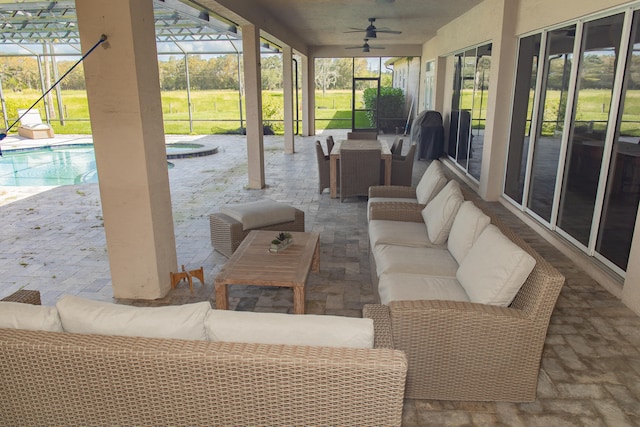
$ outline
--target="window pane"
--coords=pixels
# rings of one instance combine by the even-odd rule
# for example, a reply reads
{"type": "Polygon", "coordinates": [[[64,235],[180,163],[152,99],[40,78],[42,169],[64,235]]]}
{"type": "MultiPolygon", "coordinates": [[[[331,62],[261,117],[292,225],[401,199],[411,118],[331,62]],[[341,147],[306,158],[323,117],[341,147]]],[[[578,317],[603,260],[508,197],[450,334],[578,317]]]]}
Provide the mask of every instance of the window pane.
{"type": "Polygon", "coordinates": [[[478,180],[480,179],[482,156],[483,152],[484,134],[486,119],[486,112],[489,89],[489,83],[491,64],[491,53],[492,45],[490,44],[479,47],[477,52],[472,113],[472,122],[468,168],[468,173],[478,180]]]}
{"type": "Polygon", "coordinates": [[[538,125],[535,150],[534,154],[528,203],[528,207],[546,221],[550,222],[563,129],[566,110],[566,105],[572,58],[572,54],[575,37],[575,25],[549,32],[547,39],[547,50],[544,69],[546,85],[543,89],[541,101],[542,109],[539,113],[541,117],[538,125]]]}
{"type": "Polygon", "coordinates": [[[505,193],[518,203],[522,203],[528,149],[530,137],[538,62],[541,39],[541,35],[537,34],[520,40],[519,51],[512,117],[505,186],[505,193]]]}
{"type": "Polygon", "coordinates": [[[585,23],[573,121],[570,134],[558,220],[558,226],[587,247],[589,241],[603,154],[614,81],[617,56],[619,50],[624,14],[613,16],[585,23]]]}
{"type": "Polygon", "coordinates": [[[463,54],[459,54],[454,57],[454,65],[453,88],[451,106],[451,111],[448,140],[447,149],[447,154],[455,160],[457,151],[457,143],[459,127],[459,117],[460,101],[462,82],[463,54]]]}
{"type": "Polygon", "coordinates": [[[596,247],[597,251],[622,269],[626,271],[640,196],[640,108],[640,40],[640,12],[636,11],[634,15],[631,40],[627,62],[620,114],[617,124],[617,129],[609,171],[607,187],[596,247]]]}

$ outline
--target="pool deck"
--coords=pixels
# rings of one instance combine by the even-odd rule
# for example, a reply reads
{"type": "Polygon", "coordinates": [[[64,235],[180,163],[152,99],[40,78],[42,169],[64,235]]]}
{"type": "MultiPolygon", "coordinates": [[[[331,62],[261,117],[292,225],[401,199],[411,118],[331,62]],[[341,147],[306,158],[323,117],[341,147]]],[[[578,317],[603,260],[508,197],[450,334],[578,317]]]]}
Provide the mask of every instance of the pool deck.
{"type": "MultiPolygon", "coordinates": [[[[120,303],[147,306],[206,301],[214,302],[213,278],[228,259],[211,248],[208,215],[226,204],[269,198],[291,204],[305,212],[306,230],[320,232],[320,272],[310,274],[307,284],[306,309],[308,313],[360,317],[363,304],[374,302],[371,284],[365,199],[331,199],[327,191],[319,195],[314,140],[326,137],[296,137],[296,155],[284,154],[282,137],[270,136],[264,138],[266,189],[247,190],[246,138],[239,135],[177,136],[183,142],[208,141],[220,148],[216,155],[175,160],[169,173],[178,263],[188,268],[204,267],[205,285],[195,280],[193,295],[184,282],[164,298],[153,301],[116,301],[120,303]]],[[[564,274],[567,280],[553,313],[544,351],[536,401],[530,403],[405,400],[402,426],[640,426],[640,318],[566,257],[498,203],[484,203],[564,274]]],[[[9,200],[9,194],[0,208],[0,297],[22,288],[41,290],[44,305],[53,305],[62,294],[73,294],[94,300],[113,301],[98,184],[85,184],[52,188],[31,194],[20,200],[9,200]]],[[[235,310],[289,312],[293,309],[292,290],[281,288],[233,286],[229,293],[229,306],[235,310]]],[[[426,161],[415,161],[414,186],[427,167],[426,161]]],[[[344,139],[344,132],[331,132],[335,139],[344,139]]],[[[69,137],[73,142],[88,137],[69,137]]]]}

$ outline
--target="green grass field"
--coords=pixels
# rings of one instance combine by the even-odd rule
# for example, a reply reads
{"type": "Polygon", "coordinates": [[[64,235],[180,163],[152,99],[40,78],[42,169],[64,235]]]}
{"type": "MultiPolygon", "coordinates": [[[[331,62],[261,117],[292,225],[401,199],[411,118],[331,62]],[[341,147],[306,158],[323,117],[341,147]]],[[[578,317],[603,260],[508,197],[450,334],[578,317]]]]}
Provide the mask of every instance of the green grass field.
{"type": "MultiPolygon", "coordinates": [[[[244,106],[244,99],[240,101],[237,90],[224,91],[191,91],[191,100],[193,125],[189,127],[189,112],[186,91],[169,91],[161,93],[165,133],[170,134],[212,134],[236,132],[240,129],[240,102],[244,106]]],[[[351,114],[352,94],[350,90],[332,90],[325,93],[317,90],[315,95],[316,113],[316,129],[351,129],[351,114]]],[[[52,118],[52,125],[56,133],[65,134],[91,134],[87,99],[84,91],[68,91],[62,91],[64,126],[57,116],[52,118]]],[[[603,127],[607,118],[610,101],[605,91],[595,90],[581,90],[576,117],[576,121],[587,122],[593,121],[596,129],[603,127]]],[[[622,129],[625,135],[640,136],[640,90],[627,92],[622,129]]],[[[265,91],[263,96],[264,120],[272,123],[276,132],[281,131],[283,101],[281,92],[265,91]]],[[[17,118],[17,109],[28,108],[41,94],[35,90],[25,90],[21,92],[5,93],[9,125],[17,118]]],[[[548,91],[545,106],[545,121],[553,121],[557,115],[560,98],[560,91],[548,91]]],[[[485,92],[482,98],[473,100],[479,115],[474,114],[474,119],[482,123],[485,117],[489,94],[485,92]]],[[[472,100],[471,93],[463,93],[461,99],[462,109],[470,109],[472,100]]],[[[37,106],[44,120],[44,105],[41,101],[37,106]]],[[[57,106],[55,91],[52,91],[53,105],[57,106]]],[[[356,127],[368,127],[367,123],[357,122],[356,127]]]]}

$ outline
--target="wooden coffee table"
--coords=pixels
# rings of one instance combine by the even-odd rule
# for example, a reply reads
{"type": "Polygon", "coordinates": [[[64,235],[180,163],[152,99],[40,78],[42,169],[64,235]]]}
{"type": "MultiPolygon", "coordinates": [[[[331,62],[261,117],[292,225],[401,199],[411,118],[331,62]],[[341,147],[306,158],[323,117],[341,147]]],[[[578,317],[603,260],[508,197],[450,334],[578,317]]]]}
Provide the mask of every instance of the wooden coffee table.
{"type": "Polygon", "coordinates": [[[310,271],[319,272],[319,232],[289,232],[293,238],[293,243],[283,251],[276,253],[269,252],[270,243],[278,233],[273,231],[254,230],[250,232],[230,258],[216,277],[214,282],[216,305],[217,309],[228,309],[228,303],[227,286],[236,284],[258,286],[292,287],[293,291],[294,314],[304,314],[305,308],[305,284],[310,271]]]}

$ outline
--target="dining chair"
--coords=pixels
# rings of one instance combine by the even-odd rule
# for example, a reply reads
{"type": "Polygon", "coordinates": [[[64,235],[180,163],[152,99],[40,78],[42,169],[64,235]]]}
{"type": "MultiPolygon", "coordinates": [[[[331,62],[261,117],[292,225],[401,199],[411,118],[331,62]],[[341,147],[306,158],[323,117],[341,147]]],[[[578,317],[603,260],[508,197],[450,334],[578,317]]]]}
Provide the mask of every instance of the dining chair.
{"type": "Polygon", "coordinates": [[[412,182],[412,173],[417,143],[413,143],[405,156],[393,156],[391,170],[391,185],[406,186],[411,186],[412,182]]]}
{"type": "Polygon", "coordinates": [[[367,196],[369,187],[380,184],[381,150],[364,150],[340,149],[340,197],[341,203],[346,197],[359,196],[367,196]]]}
{"type": "Polygon", "coordinates": [[[333,136],[332,137],[331,135],[326,137],[327,153],[329,156],[331,152],[335,143],[333,136]]]}
{"type": "Polygon", "coordinates": [[[316,141],[315,145],[318,169],[319,179],[319,193],[321,194],[325,188],[330,188],[330,159],[329,155],[325,155],[320,141],[316,141]]]}
{"type": "Polygon", "coordinates": [[[397,155],[401,157],[403,144],[403,139],[398,136],[397,136],[394,141],[392,146],[390,149],[392,155],[395,156],[397,155]]]}
{"type": "Polygon", "coordinates": [[[348,132],[347,135],[347,139],[355,139],[376,140],[378,136],[378,135],[377,131],[356,131],[354,132],[348,132]]]}

